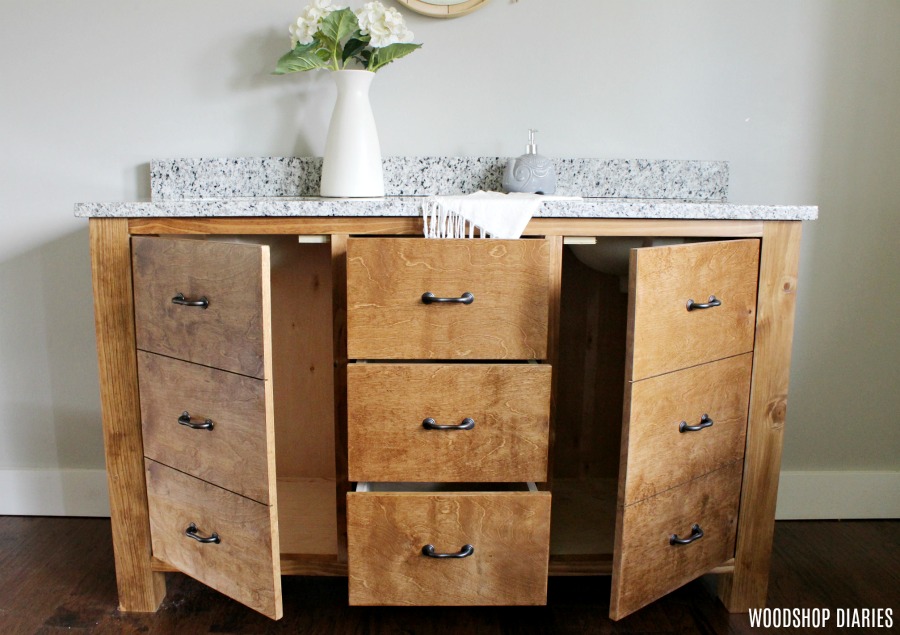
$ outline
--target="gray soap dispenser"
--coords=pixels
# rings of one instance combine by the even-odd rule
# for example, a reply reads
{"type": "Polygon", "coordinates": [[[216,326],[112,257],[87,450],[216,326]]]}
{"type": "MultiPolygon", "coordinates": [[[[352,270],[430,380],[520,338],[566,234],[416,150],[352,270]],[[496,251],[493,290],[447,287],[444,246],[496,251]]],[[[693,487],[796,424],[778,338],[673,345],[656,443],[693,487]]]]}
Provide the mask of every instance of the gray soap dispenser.
{"type": "Polygon", "coordinates": [[[533,193],[550,195],[556,192],[557,179],[554,166],[551,160],[538,154],[534,136],[537,130],[529,128],[529,141],[524,155],[508,161],[503,178],[502,185],[504,192],[514,192],[533,193]]]}

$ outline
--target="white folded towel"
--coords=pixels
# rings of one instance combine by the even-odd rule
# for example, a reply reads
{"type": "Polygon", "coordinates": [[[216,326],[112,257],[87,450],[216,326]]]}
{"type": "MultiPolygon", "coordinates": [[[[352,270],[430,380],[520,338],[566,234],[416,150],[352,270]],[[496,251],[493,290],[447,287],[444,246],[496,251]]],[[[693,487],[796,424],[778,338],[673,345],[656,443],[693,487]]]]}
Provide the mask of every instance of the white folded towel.
{"type": "Polygon", "coordinates": [[[521,236],[530,219],[539,211],[541,204],[547,197],[535,194],[519,193],[504,194],[499,192],[480,191],[467,195],[437,196],[430,197],[423,202],[424,234],[426,238],[473,238],[477,227],[481,237],[508,239],[517,239],[521,236]]]}

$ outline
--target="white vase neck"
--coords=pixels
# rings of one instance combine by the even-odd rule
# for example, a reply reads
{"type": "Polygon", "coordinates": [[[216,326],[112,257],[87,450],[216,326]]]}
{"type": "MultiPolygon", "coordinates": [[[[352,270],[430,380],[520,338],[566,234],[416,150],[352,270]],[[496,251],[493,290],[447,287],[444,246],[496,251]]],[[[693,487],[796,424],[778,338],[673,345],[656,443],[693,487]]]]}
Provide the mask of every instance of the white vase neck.
{"type": "Polygon", "coordinates": [[[366,70],[338,70],[331,73],[333,79],[338,89],[339,93],[345,91],[360,91],[367,92],[375,76],[374,72],[366,70]]]}

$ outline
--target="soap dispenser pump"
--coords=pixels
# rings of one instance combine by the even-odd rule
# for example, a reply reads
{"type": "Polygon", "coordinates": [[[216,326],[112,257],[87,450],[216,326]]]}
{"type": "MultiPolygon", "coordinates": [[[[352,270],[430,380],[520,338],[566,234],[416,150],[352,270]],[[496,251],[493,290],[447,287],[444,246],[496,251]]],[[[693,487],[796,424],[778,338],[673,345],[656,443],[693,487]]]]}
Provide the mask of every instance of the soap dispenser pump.
{"type": "Polygon", "coordinates": [[[519,157],[508,161],[503,178],[502,184],[504,192],[518,192],[544,194],[549,195],[555,193],[557,182],[555,169],[551,160],[537,153],[535,134],[539,130],[529,129],[529,138],[525,154],[519,157]]]}

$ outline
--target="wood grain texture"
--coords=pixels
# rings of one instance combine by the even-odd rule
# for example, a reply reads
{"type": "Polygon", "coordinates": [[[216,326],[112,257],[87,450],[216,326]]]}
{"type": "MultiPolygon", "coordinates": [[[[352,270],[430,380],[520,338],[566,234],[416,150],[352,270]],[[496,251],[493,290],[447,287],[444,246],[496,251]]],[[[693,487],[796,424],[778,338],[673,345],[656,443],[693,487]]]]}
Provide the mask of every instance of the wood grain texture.
{"type": "Polygon", "coordinates": [[[278,523],[276,507],[264,505],[199,480],[148,459],[146,472],[153,550],[155,556],[209,586],[273,619],[281,619],[282,611],[278,523]],[[222,542],[216,544],[203,544],[185,535],[185,530],[193,522],[204,537],[216,532],[222,542]]]}
{"type": "Polygon", "coordinates": [[[348,494],[350,605],[543,605],[546,601],[551,495],[546,492],[449,493],[445,494],[367,492],[348,494]],[[423,556],[421,548],[431,543],[438,552],[456,552],[469,543],[475,548],[473,555],[463,559],[436,559],[423,556]]]}
{"type": "Polygon", "coordinates": [[[629,329],[626,378],[634,381],[706,362],[747,352],[753,349],[759,252],[759,241],[750,239],[634,249],[631,253],[629,288],[629,329]],[[686,305],[689,299],[704,304],[712,294],[723,304],[709,309],[688,311],[686,305]]]}
{"type": "Polygon", "coordinates": [[[349,234],[394,235],[423,236],[423,222],[422,217],[229,217],[209,218],[134,218],[129,220],[129,230],[136,235],[164,235],[187,234],[212,235],[218,234],[233,235],[262,235],[266,234],[295,235],[344,235],[349,234]]]}
{"type": "Polygon", "coordinates": [[[96,334],[99,370],[101,408],[117,581],[120,607],[125,611],[155,611],[165,596],[165,581],[161,574],[153,572],[150,567],[151,541],[144,476],[132,293],[131,258],[127,219],[91,219],[89,225],[96,334]]]}
{"type": "Polygon", "coordinates": [[[275,482],[274,461],[270,467],[268,448],[273,442],[273,428],[267,424],[266,381],[214,369],[150,353],[138,351],[139,378],[145,455],[154,460],[267,505],[275,482]],[[213,421],[213,430],[193,429],[177,423],[183,412],[188,412],[192,422],[213,421]]]}
{"type": "Polygon", "coordinates": [[[273,380],[275,418],[275,448],[279,477],[334,479],[334,383],[331,263],[330,247],[326,244],[298,244],[295,237],[283,237],[276,241],[266,237],[270,245],[271,263],[273,380]]]}
{"type": "Polygon", "coordinates": [[[367,364],[348,365],[349,480],[354,481],[397,481],[504,482],[545,481],[547,476],[551,366],[544,364],[367,364]],[[458,425],[466,418],[474,419],[475,425],[471,430],[427,430],[422,421],[431,417],[438,425],[458,425]]]}
{"type": "Polygon", "coordinates": [[[567,249],[564,254],[560,327],[560,363],[553,369],[558,378],[558,397],[555,414],[558,422],[555,426],[554,478],[617,478],[619,471],[619,454],[622,425],[622,398],[625,380],[626,323],[628,296],[620,290],[618,277],[594,271],[582,263],[567,249]]]}
{"type": "Polygon", "coordinates": [[[348,480],[347,383],[347,254],[348,235],[337,234],[332,236],[331,243],[333,349],[334,376],[333,380],[334,392],[335,478],[338,562],[347,562],[347,514],[346,503],[350,485],[348,480]]]}
{"type": "MultiPolygon", "coordinates": [[[[134,235],[157,234],[225,234],[236,235],[273,234],[322,235],[337,234],[400,235],[423,236],[422,218],[418,217],[272,217],[261,218],[243,217],[219,218],[128,218],[129,230],[134,235]]],[[[628,219],[620,218],[533,218],[524,231],[523,236],[601,236],[750,237],[762,237],[765,221],[728,220],[628,219]]]]}
{"type": "Polygon", "coordinates": [[[628,384],[626,390],[626,418],[624,424],[619,488],[625,505],[632,504],[734,462],[744,455],[752,353],[741,355],[628,384]],[[680,433],[679,424],[683,421],[692,426],[698,425],[706,413],[713,422],[713,426],[697,431],[680,433]]]}
{"type": "Polygon", "coordinates": [[[734,612],[765,606],[769,575],[775,511],[786,413],[797,284],[801,230],[800,222],[773,222],[766,224],[761,255],[754,364],[752,376],[744,476],[734,575],[722,579],[720,594],[727,607],[734,612]]]}
{"type": "Polygon", "coordinates": [[[742,463],[737,461],[728,466],[675,488],[618,510],[617,516],[610,611],[611,619],[618,620],[731,559],[734,553],[742,463]],[[691,528],[695,523],[700,525],[706,535],[689,545],[670,545],[669,540],[673,533],[684,539],[691,534],[691,528]]]}
{"type": "Polygon", "coordinates": [[[348,309],[347,313],[348,355],[351,359],[545,359],[547,352],[549,293],[549,247],[544,240],[436,240],[405,238],[359,238],[348,242],[348,309]],[[460,297],[467,291],[476,298],[471,304],[424,304],[420,298],[427,291],[439,297],[460,297]]]}
{"type": "Polygon", "coordinates": [[[262,379],[271,378],[270,317],[269,252],[267,246],[151,237],[134,237],[133,242],[134,298],[137,348],[262,379]],[[191,300],[206,297],[209,301],[209,308],[178,306],[171,301],[178,292],[191,300]]]}
{"type": "MultiPolygon", "coordinates": [[[[346,577],[348,573],[347,564],[338,562],[336,556],[309,554],[282,554],[281,559],[281,570],[282,576],[306,576],[317,577],[321,576],[332,577],[346,577]]],[[[180,572],[176,567],[156,558],[151,558],[151,566],[153,571],[164,572],[180,572]]],[[[287,597],[283,594],[283,601],[287,597]]]]}
{"type": "Polygon", "coordinates": [[[642,219],[610,218],[536,218],[531,220],[522,235],[599,236],[666,237],[757,237],[762,235],[763,221],[721,220],[642,219]]]}
{"type": "Polygon", "coordinates": [[[279,547],[282,556],[329,555],[336,556],[337,550],[336,504],[334,479],[324,479],[285,477],[280,475],[277,482],[278,494],[278,512],[280,543],[279,547]]]}
{"type": "Polygon", "coordinates": [[[558,556],[580,558],[584,561],[605,561],[607,575],[611,570],[611,560],[614,546],[617,493],[617,480],[613,478],[555,478],[553,484],[551,539],[551,558],[558,556]]]}
{"type": "Polygon", "coordinates": [[[538,481],[538,487],[544,490],[550,490],[552,486],[556,424],[556,412],[558,397],[558,376],[556,372],[560,356],[560,331],[561,313],[562,279],[564,252],[564,241],[562,236],[546,237],[549,256],[548,279],[548,318],[547,341],[547,361],[552,369],[550,390],[549,433],[547,453],[547,466],[543,484],[538,481]]]}

